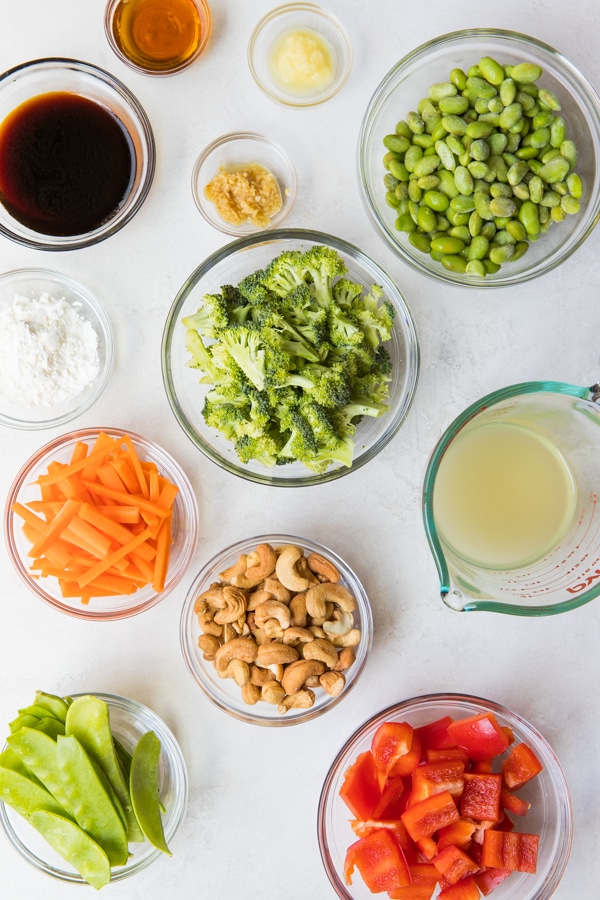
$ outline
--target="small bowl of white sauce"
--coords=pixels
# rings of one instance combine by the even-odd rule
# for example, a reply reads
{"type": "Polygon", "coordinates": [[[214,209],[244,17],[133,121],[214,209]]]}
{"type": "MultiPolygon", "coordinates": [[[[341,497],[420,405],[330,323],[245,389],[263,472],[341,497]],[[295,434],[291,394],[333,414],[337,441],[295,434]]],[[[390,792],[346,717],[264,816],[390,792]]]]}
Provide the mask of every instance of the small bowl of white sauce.
{"type": "Polygon", "coordinates": [[[100,302],[91,291],[67,276],[40,267],[10,271],[0,275],[0,424],[18,429],[39,430],[64,424],[79,415],[96,401],[105,387],[113,364],[114,348],[111,324],[100,302]]]}
{"type": "Polygon", "coordinates": [[[349,36],[340,21],[331,12],[311,3],[290,3],[272,10],[259,21],[251,36],[248,48],[248,64],[256,83],[272,100],[293,107],[305,107],[320,104],[334,96],[346,82],[351,71],[353,54],[349,36]]]}

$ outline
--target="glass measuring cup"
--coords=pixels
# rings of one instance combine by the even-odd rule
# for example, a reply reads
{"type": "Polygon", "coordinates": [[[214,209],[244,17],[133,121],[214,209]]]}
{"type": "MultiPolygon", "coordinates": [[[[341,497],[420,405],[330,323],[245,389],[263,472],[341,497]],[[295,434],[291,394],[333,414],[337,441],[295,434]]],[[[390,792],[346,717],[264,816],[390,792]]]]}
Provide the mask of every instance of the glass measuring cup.
{"type": "Polygon", "coordinates": [[[588,388],[565,383],[544,381],[516,384],[489,394],[474,403],[455,419],[442,436],[431,455],[426,472],[423,491],[423,518],[428,541],[438,570],[441,597],[450,608],[461,611],[484,610],[526,616],[539,616],[559,613],[581,606],[600,594],[600,468],[598,452],[600,448],[600,383],[588,388]],[[446,516],[446,535],[442,534],[434,513],[434,495],[441,462],[448,449],[458,438],[472,438],[474,430],[484,425],[508,426],[520,429],[552,450],[565,464],[573,483],[573,512],[564,531],[556,543],[538,558],[513,568],[482,564],[456,551],[452,545],[452,516],[446,516]]]}

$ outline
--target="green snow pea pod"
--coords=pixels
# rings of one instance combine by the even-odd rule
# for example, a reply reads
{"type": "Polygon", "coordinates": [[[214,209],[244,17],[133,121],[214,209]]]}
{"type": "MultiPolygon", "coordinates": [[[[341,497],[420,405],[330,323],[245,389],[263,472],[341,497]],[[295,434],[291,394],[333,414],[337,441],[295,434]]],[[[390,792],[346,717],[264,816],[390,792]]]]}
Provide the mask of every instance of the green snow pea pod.
{"type": "Polygon", "coordinates": [[[36,730],[41,731],[55,740],[57,735],[65,733],[64,723],[50,716],[42,719],[39,719],[37,725],[33,726],[36,730]]]}
{"type": "Polygon", "coordinates": [[[35,694],[34,704],[45,709],[57,719],[64,723],[69,706],[64,699],[56,695],[37,690],[35,694]]]}
{"type": "Polygon", "coordinates": [[[18,813],[27,818],[37,809],[42,809],[59,814],[64,814],[64,809],[49,792],[40,784],[16,770],[0,767],[0,800],[13,808],[18,813]]]}
{"type": "Polygon", "coordinates": [[[30,728],[23,728],[6,738],[8,746],[20,757],[28,771],[48,790],[67,814],[71,814],[70,802],[63,785],[57,761],[57,745],[56,740],[41,731],[30,728]]]}
{"type": "Polygon", "coordinates": [[[537,81],[542,76],[542,68],[536,64],[530,63],[519,63],[511,69],[511,78],[516,82],[523,84],[531,84],[537,81]]]}
{"type": "Polygon", "coordinates": [[[48,717],[50,714],[48,710],[43,707],[34,704],[27,707],[22,708],[18,710],[18,716],[35,716],[38,720],[44,718],[48,717]]]}
{"type": "Polygon", "coordinates": [[[9,729],[12,734],[23,727],[35,727],[39,721],[39,717],[31,715],[19,715],[9,723],[9,729]]]}
{"type": "Polygon", "coordinates": [[[8,746],[0,753],[0,768],[9,769],[20,774],[25,778],[32,778],[37,784],[37,781],[26,768],[21,758],[8,746]]]}
{"type": "Polygon", "coordinates": [[[128,858],[127,834],[120,816],[94,764],[75,735],[67,735],[57,737],[57,760],[64,788],[77,824],[102,847],[112,865],[125,865],[128,858]]]}
{"type": "Polygon", "coordinates": [[[170,856],[171,852],[167,846],[164,834],[160,809],[158,770],[161,750],[161,744],[159,739],[153,731],[149,731],[140,738],[133,752],[130,777],[130,789],[134,810],[141,828],[148,841],[158,849],[166,853],[170,856]]]}
{"type": "Polygon", "coordinates": [[[33,812],[28,820],[61,857],[71,864],[84,880],[98,890],[109,883],[111,875],[110,862],[104,850],[84,831],[71,820],[53,812],[39,809],[33,812]]]}
{"type": "Polygon", "coordinates": [[[77,697],[69,708],[65,722],[66,734],[75,736],[85,751],[99,766],[118,798],[125,812],[128,836],[131,841],[142,841],[142,836],[133,809],[129,791],[115,750],[107,702],[90,695],[77,697]]]}

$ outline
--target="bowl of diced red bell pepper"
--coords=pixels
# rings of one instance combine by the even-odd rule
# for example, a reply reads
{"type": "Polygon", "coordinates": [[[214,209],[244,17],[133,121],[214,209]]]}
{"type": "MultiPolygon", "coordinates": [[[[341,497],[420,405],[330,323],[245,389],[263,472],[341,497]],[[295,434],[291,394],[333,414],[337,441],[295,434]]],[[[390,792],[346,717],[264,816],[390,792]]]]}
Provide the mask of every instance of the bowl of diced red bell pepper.
{"type": "Polygon", "coordinates": [[[553,894],[565,870],[571,848],[573,825],[569,789],[557,756],[543,736],[520,715],[492,701],[461,694],[433,694],[404,701],[375,714],[348,739],[333,762],[322,789],[318,815],[318,833],[322,858],[333,889],[342,900],[366,900],[376,894],[398,900],[479,900],[492,894],[494,900],[544,900],[553,894]]]}

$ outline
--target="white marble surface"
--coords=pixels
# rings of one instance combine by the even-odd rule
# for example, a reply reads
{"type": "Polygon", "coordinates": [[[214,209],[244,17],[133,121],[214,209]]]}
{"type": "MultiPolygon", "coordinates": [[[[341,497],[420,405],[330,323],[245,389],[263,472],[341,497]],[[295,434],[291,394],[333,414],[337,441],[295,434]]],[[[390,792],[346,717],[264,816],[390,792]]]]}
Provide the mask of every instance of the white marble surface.
{"type": "MultiPolygon", "coordinates": [[[[12,569],[3,546],[0,550],[0,722],[7,722],[38,687],[61,693],[99,690],[128,695],[154,708],[174,730],[186,756],[191,786],[187,815],[173,843],[173,859],[162,859],[135,878],[107,888],[117,900],[189,900],[196,897],[259,900],[333,898],[316,846],[316,809],[321,784],[334,754],[353,730],[374,712],[405,697],[443,690],[476,693],[513,707],[540,729],[555,748],[571,786],[575,820],[574,849],[556,900],[590,900],[599,894],[600,721],[598,711],[600,605],[598,601],[569,614],[541,620],[452,612],[443,606],[420,519],[420,491],[427,457],[441,433],[459,411],[483,394],[510,383],[545,378],[589,385],[599,378],[598,307],[599,230],[555,272],[516,288],[490,292],[443,287],[410,270],[390,252],[369,224],[358,194],[355,148],[361,116],[376,85],[394,62],[420,43],[453,29],[475,26],[505,27],[534,35],[564,52],[600,87],[599,14],[597,0],[557,0],[403,3],[392,0],[328,0],[327,6],[344,20],[356,48],[353,72],[343,92],[324,106],[297,112],[273,104],[254,85],[246,63],[247,38],[258,18],[275,4],[269,0],[212,0],[215,30],[208,50],[190,69],[172,78],[154,79],[134,73],[113,56],[103,34],[103,0],[28,0],[27,4],[1,0],[0,63],[2,70],[37,56],[73,56],[108,68],[135,92],[151,119],[159,151],[155,182],[142,210],[121,232],[95,247],[61,254],[31,251],[0,237],[0,269],[44,265],[76,277],[100,294],[113,321],[117,346],[116,369],[102,398],[73,425],[111,425],[133,429],[161,443],[183,465],[199,495],[200,538],[192,566],[175,592],[142,616],[100,626],[58,614],[30,595],[12,569]],[[292,491],[243,483],[204,458],[181,432],[168,406],[160,372],[160,342],[164,321],[175,293],[189,273],[227,239],[204,223],[191,200],[190,175],[198,151],[218,134],[239,129],[260,130],[286,146],[297,168],[301,188],[288,225],[326,230],[361,246],[395,278],[413,312],[421,336],[422,368],[415,401],[403,429],[373,463],[330,485],[292,491]],[[306,533],[346,555],[366,584],[374,610],[375,642],[366,670],[354,691],[328,715],[300,727],[271,730],[240,723],[212,706],[188,675],[179,649],[178,622],[184,595],[201,563],[223,546],[251,534],[271,531],[306,533]]],[[[37,873],[1,839],[0,844],[0,896],[6,900],[89,896],[89,889],[61,885],[37,873]]],[[[21,463],[59,431],[19,433],[0,427],[0,496],[2,502],[21,463]]]]}

